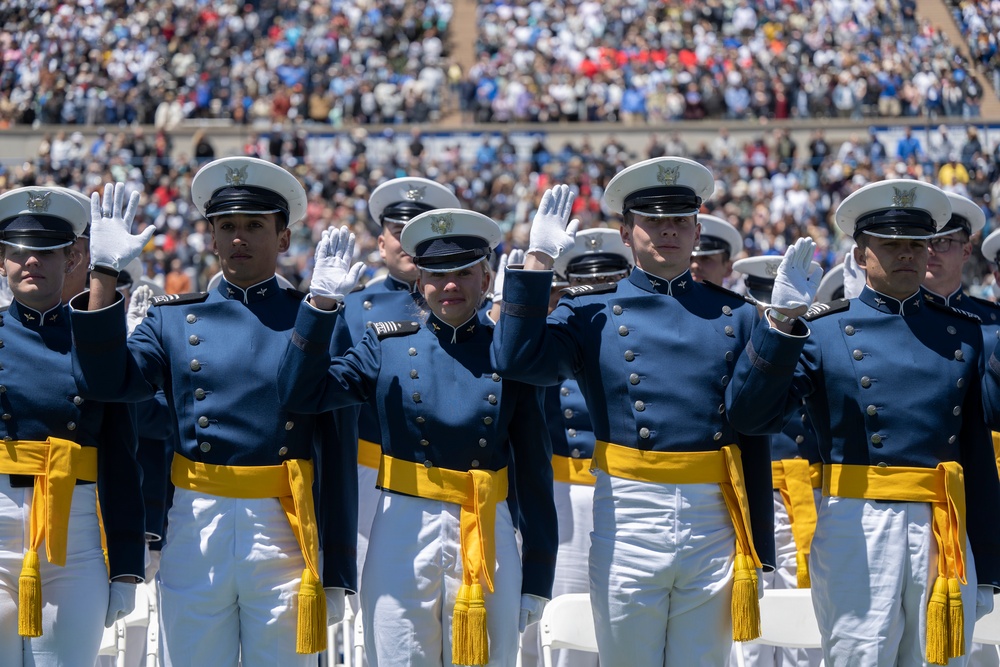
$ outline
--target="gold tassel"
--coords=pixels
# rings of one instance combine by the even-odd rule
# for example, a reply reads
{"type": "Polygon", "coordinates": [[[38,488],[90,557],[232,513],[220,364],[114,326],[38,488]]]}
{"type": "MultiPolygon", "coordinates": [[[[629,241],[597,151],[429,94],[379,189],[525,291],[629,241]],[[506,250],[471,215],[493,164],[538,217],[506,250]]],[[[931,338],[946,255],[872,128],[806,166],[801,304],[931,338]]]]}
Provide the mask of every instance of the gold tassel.
{"type": "Polygon", "coordinates": [[[955,578],[948,578],[948,585],[949,649],[949,657],[958,657],[965,655],[964,624],[964,617],[961,592],[959,581],[955,578]]]}
{"type": "Polygon", "coordinates": [[[929,600],[927,610],[926,645],[926,658],[929,663],[937,665],[946,665],[948,661],[948,584],[946,578],[938,576],[935,580],[932,593],[929,600]]]}
{"type": "Polygon", "coordinates": [[[311,654],[323,651],[327,649],[326,604],[325,593],[318,579],[306,568],[303,572],[298,594],[298,612],[296,642],[296,652],[300,654],[311,654]]]}
{"type": "Polygon", "coordinates": [[[797,574],[797,588],[811,588],[811,583],[808,565],[808,554],[800,550],[796,552],[797,574]]]}
{"type": "Polygon", "coordinates": [[[18,627],[19,635],[25,637],[40,637],[42,633],[42,609],[41,588],[38,553],[33,550],[28,550],[25,554],[19,580],[18,627]]]}
{"type": "Polygon", "coordinates": [[[487,622],[487,618],[483,590],[481,584],[472,584],[470,588],[468,619],[468,630],[470,653],[470,661],[464,664],[475,666],[485,665],[489,662],[487,622]]]}
{"type": "Polygon", "coordinates": [[[735,561],[734,579],[732,601],[733,641],[750,641],[759,637],[761,633],[761,628],[759,602],[757,594],[758,584],[756,571],[751,562],[745,555],[737,553],[735,561]]]}
{"type": "Polygon", "coordinates": [[[453,611],[452,626],[452,662],[457,665],[463,665],[468,664],[469,648],[468,622],[469,602],[469,585],[463,584],[460,588],[453,611]]]}

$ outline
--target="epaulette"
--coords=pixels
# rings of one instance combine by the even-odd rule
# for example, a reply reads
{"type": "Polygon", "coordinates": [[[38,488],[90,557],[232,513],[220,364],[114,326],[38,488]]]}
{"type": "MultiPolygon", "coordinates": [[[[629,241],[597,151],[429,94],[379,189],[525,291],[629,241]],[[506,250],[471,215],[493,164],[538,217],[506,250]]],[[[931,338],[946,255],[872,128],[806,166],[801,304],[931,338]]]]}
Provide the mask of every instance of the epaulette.
{"type": "Polygon", "coordinates": [[[830,303],[814,303],[801,318],[806,321],[811,321],[827,315],[847,310],[850,306],[850,301],[846,299],[837,299],[830,303]]]}
{"type": "Polygon", "coordinates": [[[945,312],[972,321],[978,325],[982,325],[982,319],[978,316],[970,312],[964,310],[927,300],[925,300],[925,303],[932,308],[940,312],[945,312]]]}
{"type": "Polygon", "coordinates": [[[412,321],[393,321],[371,322],[366,325],[372,329],[380,340],[389,337],[409,335],[417,332],[420,328],[420,323],[412,321]]]}
{"type": "Polygon", "coordinates": [[[200,303],[206,300],[209,296],[209,292],[196,292],[194,293],[162,295],[154,296],[151,301],[151,306],[180,305],[194,303],[200,303]]]}
{"type": "Polygon", "coordinates": [[[600,284],[591,284],[568,287],[561,290],[561,293],[569,297],[573,297],[588,294],[597,294],[613,292],[617,290],[617,283],[604,283],[600,284]]]}
{"type": "Polygon", "coordinates": [[[748,295],[738,293],[710,281],[702,281],[701,284],[714,290],[725,294],[737,300],[745,301],[756,306],[756,301],[748,295]]]}

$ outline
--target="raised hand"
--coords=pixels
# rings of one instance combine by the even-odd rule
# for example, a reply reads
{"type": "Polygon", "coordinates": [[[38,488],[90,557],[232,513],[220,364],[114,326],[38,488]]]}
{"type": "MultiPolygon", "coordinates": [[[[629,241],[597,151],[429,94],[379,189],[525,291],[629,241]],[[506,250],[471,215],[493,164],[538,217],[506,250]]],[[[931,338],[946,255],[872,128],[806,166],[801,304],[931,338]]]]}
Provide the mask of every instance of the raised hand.
{"type": "Polygon", "coordinates": [[[133,192],[126,207],[124,201],[125,183],[106,184],[103,198],[96,192],[91,195],[91,231],[90,236],[91,268],[99,267],[117,273],[139,256],[155,230],[151,225],[139,234],[133,235],[131,230],[138,209],[139,193],[133,192]]]}
{"type": "Polygon", "coordinates": [[[811,265],[816,246],[815,242],[809,238],[800,238],[787,250],[779,267],[772,292],[771,307],[789,317],[796,317],[804,312],[814,300],[823,271],[819,268],[813,268],[811,265]]]}
{"type": "Polygon", "coordinates": [[[314,267],[309,290],[317,306],[323,308],[326,304],[331,308],[353,289],[363,268],[363,264],[359,262],[352,266],[355,244],[355,236],[345,225],[338,230],[332,229],[324,230],[316,248],[314,267]]]}

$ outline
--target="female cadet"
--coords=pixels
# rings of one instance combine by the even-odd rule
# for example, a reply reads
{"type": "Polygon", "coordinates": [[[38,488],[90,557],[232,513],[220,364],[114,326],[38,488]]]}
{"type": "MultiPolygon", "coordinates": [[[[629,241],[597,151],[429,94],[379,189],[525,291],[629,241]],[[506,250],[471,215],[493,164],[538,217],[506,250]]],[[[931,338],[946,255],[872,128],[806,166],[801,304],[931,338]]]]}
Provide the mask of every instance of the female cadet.
{"type": "Polygon", "coordinates": [[[335,309],[353,282],[346,268],[354,245],[346,230],[323,232],[310,292],[316,309],[302,312],[279,372],[279,389],[285,402],[299,410],[323,410],[373,397],[381,408],[382,456],[378,482],[383,491],[373,524],[361,600],[369,665],[515,665],[519,628],[537,620],[552,587],[557,535],[548,438],[538,389],[502,378],[492,370],[488,354],[494,328],[476,312],[491,282],[487,261],[502,232],[493,220],[475,212],[441,208],[409,220],[401,233],[401,245],[421,269],[416,285],[430,312],[424,321],[374,322],[358,346],[331,362],[326,351],[336,316],[318,309],[335,309]],[[517,460],[511,478],[521,510],[522,559],[519,563],[513,518],[507,504],[508,466],[517,460]]]}
{"type": "Polygon", "coordinates": [[[132,609],[136,584],[143,574],[144,530],[140,478],[135,456],[135,432],[130,414],[123,406],[80,399],[74,382],[68,311],[61,303],[64,278],[81,258],[69,247],[88,222],[89,214],[75,195],[59,188],[16,188],[0,197],[0,274],[8,279],[14,300],[0,318],[0,431],[6,443],[0,450],[0,651],[4,665],[94,665],[104,628],[132,609]],[[100,495],[108,554],[105,561],[98,512],[100,495]]]}

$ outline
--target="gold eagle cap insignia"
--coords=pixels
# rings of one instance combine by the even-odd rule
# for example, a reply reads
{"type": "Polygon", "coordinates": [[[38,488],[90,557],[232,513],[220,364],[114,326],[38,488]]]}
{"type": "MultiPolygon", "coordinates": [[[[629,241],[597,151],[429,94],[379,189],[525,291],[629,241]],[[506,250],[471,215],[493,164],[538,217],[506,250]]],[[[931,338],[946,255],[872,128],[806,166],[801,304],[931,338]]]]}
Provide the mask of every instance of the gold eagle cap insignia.
{"type": "Polygon", "coordinates": [[[404,188],[402,192],[403,198],[408,201],[420,201],[424,199],[426,188],[426,186],[411,186],[413,187],[404,188]]]}
{"type": "Polygon", "coordinates": [[[915,186],[907,190],[893,186],[894,192],[892,203],[895,207],[912,207],[914,203],[917,189],[915,186]]]}
{"type": "Polygon", "coordinates": [[[48,210],[51,200],[52,191],[42,191],[38,192],[27,192],[27,209],[31,212],[45,212],[48,210]]]}
{"type": "Polygon", "coordinates": [[[603,244],[603,239],[599,236],[591,236],[586,239],[587,250],[595,251],[600,249],[603,244]]]}
{"type": "Polygon", "coordinates": [[[765,272],[769,277],[776,278],[778,274],[778,270],[781,262],[766,262],[764,266],[765,272]]]}
{"type": "Polygon", "coordinates": [[[248,165],[243,165],[242,167],[234,168],[227,166],[225,180],[228,185],[237,186],[241,186],[247,184],[248,174],[247,176],[248,165]]]}
{"type": "Polygon", "coordinates": [[[679,179],[680,173],[680,166],[667,167],[663,165],[658,165],[657,181],[664,185],[675,185],[679,179]]]}
{"type": "Polygon", "coordinates": [[[451,214],[442,214],[434,216],[430,223],[431,230],[436,234],[441,235],[445,235],[451,232],[454,226],[454,223],[451,214]]]}

